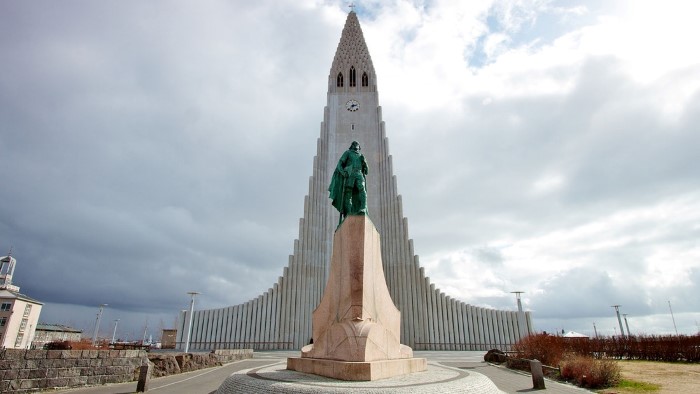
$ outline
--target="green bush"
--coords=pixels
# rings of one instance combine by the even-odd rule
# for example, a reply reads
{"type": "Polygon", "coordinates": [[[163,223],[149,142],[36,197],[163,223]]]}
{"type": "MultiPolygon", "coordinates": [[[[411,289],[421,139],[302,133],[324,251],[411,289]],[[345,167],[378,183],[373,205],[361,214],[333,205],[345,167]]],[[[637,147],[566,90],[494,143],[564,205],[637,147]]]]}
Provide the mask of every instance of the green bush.
{"type": "Polygon", "coordinates": [[[609,360],[600,360],[585,356],[574,355],[566,358],[560,364],[562,378],[573,382],[578,386],[590,388],[604,388],[616,386],[620,380],[620,368],[615,361],[609,360]]]}

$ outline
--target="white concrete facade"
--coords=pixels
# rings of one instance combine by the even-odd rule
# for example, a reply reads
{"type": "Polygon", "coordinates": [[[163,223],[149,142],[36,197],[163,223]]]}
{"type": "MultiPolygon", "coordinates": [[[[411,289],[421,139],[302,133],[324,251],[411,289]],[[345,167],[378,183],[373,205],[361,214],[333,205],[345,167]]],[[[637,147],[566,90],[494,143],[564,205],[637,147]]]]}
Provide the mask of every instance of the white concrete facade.
{"type": "Polygon", "coordinates": [[[33,340],[43,304],[23,294],[19,293],[20,288],[12,283],[12,278],[16,264],[15,258],[10,255],[0,257],[0,348],[5,348],[26,349],[30,348],[33,340]]]}
{"type": "Polygon", "coordinates": [[[29,349],[33,340],[43,304],[17,292],[5,289],[0,289],[0,348],[21,349],[29,349]]]}
{"type": "MultiPolygon", "coordinates": [[[[356,14],[352,11],[348,16],[328,77],[328,97],[309,184],[309,193],[304,200],[304,215],[299,224],[299,238],[294,241],[294,250],[278,282],[265,293],[245,303],[220,309],[194,311],[190,350],[235,347],[261,349],[299,349],[308,343],[311,337],[312,312],[320,302],[326,281],[331,257],[333,233],[338,222],[338,214],[328,198],[328,186],[337,161],[353,140],[358,141],[369,166],[367,185],[369,215],[381,235],[383,267],[392,299],[401,312],[401,342],[417,350],[480,350],[495,347],[506,349],[532,330],[530,313],[518,318],[518,311],[498,311],[472,306],[447,296],[431,283],[414,252],[413,241],[409,239],[407,219],[403,217],[402,201],[398,192],[377,90],[377,77],[356,14]]],[[[184,341],[189,312],[181,312],[178,326],[178,343],[184,341]]]]}

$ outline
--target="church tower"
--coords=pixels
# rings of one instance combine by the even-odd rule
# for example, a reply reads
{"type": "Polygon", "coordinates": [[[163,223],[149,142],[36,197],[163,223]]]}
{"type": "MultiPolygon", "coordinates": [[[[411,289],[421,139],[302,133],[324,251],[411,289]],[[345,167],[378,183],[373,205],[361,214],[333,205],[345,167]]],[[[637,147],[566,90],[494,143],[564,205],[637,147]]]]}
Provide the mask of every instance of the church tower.
{"type": "MultiPolygon", "coordinates": [[[[353,141],[358,141],[369,168],[366,185],[369,216],[381,236],[381,254],[388,287],[393,301],[401,313],[401,342],[417,350],[477,350],[495,347],[506,348],[518,341],[523,333],[531,332],[530,315],[511,311],[500,311],[472,306],[445,295],[431,283],[414,252],[413,242],[408,237],[408,228],[394,174],[378,94],[376,73],[356,13],[351,11],[348,15],[328,77],[327,103],[325,109],[309,184],[309,193],[304,200],[304,215],[299,224],[299,237],[294,242],[294,251],[277,282],[265,293],[245,303],[225,308],[195,311],[190,349],[233,348],[244,347],[258,349],[299,349],[310,341],[312,312],[319,303],[325,286],[331,257],[333,233],[338,223],[338,213],[328,199],[328,186],[338,159],[353,141]]],[[[189,316],[183,311],[178,322],[178,343],[184,341],[189,316]]]]}

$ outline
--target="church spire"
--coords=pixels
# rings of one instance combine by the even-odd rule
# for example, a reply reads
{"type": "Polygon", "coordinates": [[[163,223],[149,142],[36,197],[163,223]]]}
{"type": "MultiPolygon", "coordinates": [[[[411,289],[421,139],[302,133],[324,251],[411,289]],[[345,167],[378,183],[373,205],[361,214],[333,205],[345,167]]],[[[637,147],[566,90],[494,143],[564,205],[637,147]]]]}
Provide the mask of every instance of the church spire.
{"type": "Polygon", "coordinates": [[[329,92],[352,91],[376,91],[376,76],[369,51],[366,44],[359,21],[355,12],[351,10],[347,17],[331,68],[329,79],[329,92]]]}

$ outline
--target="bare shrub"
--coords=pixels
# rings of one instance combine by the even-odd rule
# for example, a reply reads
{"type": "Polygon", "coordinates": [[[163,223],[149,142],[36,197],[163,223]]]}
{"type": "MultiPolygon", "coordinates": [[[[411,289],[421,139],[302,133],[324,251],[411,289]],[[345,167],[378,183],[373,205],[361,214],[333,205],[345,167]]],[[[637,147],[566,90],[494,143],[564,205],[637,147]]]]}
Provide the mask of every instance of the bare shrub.
{"type": "Polygon", "coordinates": [[[507,366],[510,368],[528,370],[526,360],[538,359],[545,365],[560,368],[562,378],[583,387],[594,388],[612,387],[620,381],[620,368],[616,363],[616,359],[640,360],[674,362],[700,362],[700,334],[689,336],[665,336],[653,335],[625,336],[574,339],[544,334],[537,334],[526,337],[512,347],[516,353],[515,358],[508,360],[507,366]]]}
{"type": "Polygon", "coordinates": [[[104,341],[97,347],[93,345],[91,339],[82,339],[79,341],[70,341],[70,345],[71,345],[73,350],[89,350],[108,349],[108,343],[104,341]]]}
{"type": "Polygon", "coordinates": [[[562,338],[545,334],[537,334],[526,337],[513,346],[518,358],[528,359],[532,360],[537,359],[545,365],[557,366],[565,353],[564,343],[562,338]]]}
{"type": "Polygon", "coordinates": [[[615,386],[620,380],[620,368],[615,361],[609,360],[600,360],[589,357],[576,355],[567,357],[561,362],[561,376],[565,379],[573,382],[578,386],[590,388],[605,388],[615,386]]]}
{"type": "Polygon", "coordinates": [[[563,355],[571,353],[590,356],[602,359],[632,359],[652,361],[681,362],[700,362],[700,334],[689,336],[682,335],[676,336],[653,335],[623,336],[592,338],[567,338],[543,334],[536,334],[525,338],[515,345],[514,349],[521,358],[536,358],[548,365],[556,365],[563,355]]]}

